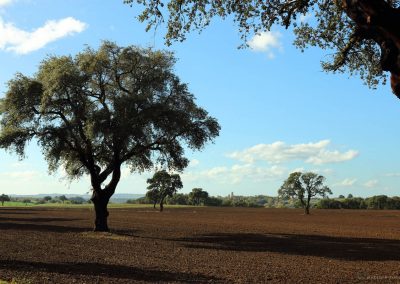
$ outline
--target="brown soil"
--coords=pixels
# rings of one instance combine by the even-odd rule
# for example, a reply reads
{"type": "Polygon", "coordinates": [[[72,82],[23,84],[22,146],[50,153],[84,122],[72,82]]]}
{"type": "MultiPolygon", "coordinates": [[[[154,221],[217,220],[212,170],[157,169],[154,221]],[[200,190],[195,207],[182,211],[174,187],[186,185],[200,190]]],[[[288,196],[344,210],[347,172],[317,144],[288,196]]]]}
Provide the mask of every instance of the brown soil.
{"type": "Polygon", "coordinates": [[[301,210],[279,209],[205,208],[192,208],[166,209],[161,213],[150,209],[111,209],[109,223],[113,233],[91,233],[93,211],[88,209],[38,209],[0,208],[0,280],[10,281],[14,279],[18,283],[113,283],[158,282],[262,283],[269,282],[304,283],[358,283],[373,282],[377,283],[400,282],[400,211],[314,210],[310,216],[303,215],[301,210]]]}

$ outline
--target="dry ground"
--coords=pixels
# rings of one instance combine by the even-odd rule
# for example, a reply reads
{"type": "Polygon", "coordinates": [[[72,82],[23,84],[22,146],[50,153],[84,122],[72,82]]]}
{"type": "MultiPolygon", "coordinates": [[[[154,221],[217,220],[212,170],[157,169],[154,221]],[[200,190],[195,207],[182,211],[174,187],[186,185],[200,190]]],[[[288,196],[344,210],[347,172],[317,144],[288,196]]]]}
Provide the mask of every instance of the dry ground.
{"type": "Polygon", "coordinates": [[[14,279],[18,283],[113,283],[158,282],[262,283],[269,282],[302,283],[340,283],[353,282],[400,283],[400,211],[313,210],[311,216],[303,216],[301,210],[279,209],[206,208],[183,208],[167,209],[162,213],[147,208],[119,209],[110,210],[110,226],[113,230],[111,234],[91,232],[93,212],[89,209],[13,208],[0,208],[0,280],[10,281],[14,279]]]}

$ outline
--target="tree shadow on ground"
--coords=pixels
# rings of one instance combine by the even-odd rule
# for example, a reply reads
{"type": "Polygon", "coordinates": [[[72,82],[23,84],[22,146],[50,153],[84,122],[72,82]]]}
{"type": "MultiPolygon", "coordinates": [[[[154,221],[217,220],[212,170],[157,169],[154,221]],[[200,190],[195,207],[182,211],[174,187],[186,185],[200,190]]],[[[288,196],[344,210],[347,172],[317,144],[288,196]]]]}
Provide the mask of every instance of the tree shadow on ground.
{"type": "Polygon", "coordinates": [[[7,223],[0,223],[0,230],[11,230],[30,231],[51,232],[57,232],[61,233],[70,232],[84,232],[92,230],[90,229],[92,228],[88,228],[65,226],[55,225],[43,224],[21,223],[11,223],[5,222],[7,223]]]}
{"type": "MultiPolygon", "coordinates": [[[[42,232],[61,233],[72,233],[93,232],[93,227],[88,227],[66,226],[61,225],[57,224],[41,224],[40,222],[46,223],[47,222],[59,222],[78,221],[84,219],[68,218],[4,218],[0,217],[0,221],[7,221],[0,224],[0,230],[32,231],[42,232]]],[[[115,235],[126,237],[137,237],[138,230],[134,229],[111,229],[110,234],[115,235]]]]}
{"type": "Polygon", "coordinates": [[[74,221],[78,221],[83,219],[77,218],[47,218],[43,217],[39,218],[22,218],[4,217],[0,217],[0,221],[17,222],[31,222],[35,223],[46,222],[57,222],[74,221]]]}
{"type": "Polygon", "coordinates": [[[259,252],[274,252],[292,255],[299,255],[323,257],[342,260],[363,261],[384,261],[389,260],[400,261],[400,240],[364,238],[357,238],[335,237],[315,235],[283,234],[244,234],[246,233],[232,234],[223,233],[221,234],[210,234],[178,239],[178,241],[185,241],[185,247],[194,248],[236,251],[259,252]]]}
{"type": "Polygon", "coordinates": [[[0,208],[0,214],[23,215],[25,215],[38,214],[37,210],[24,208],[25,209],[19,210],[21,209],[9,208],[0,208]]]}
{"type": "Polygon", "coordinates": [[[32,273],[43,272],[63,274],[74,276],[79,276],[100,277],[106,282],[108,278],[126,279],[134,281],[143,281],[156,282],[160,281],[189,283],[220,282],[224,279],[220,279],[202,274],[178,272],[173,272],[153,269],[139,268],[129,266],[95,263],[55,263],[35,262],[15,260],[0,260],[0,267],[11,271],[22,272],[34,272],[32,273]]]}
{"type": "Polygon", "coordinates": [[[111,228],[110,230],[110,234],[112,234],[122,236],[136,238],[140,235],[138,235],[139,230],[135,229],[115,229],[111,228]]]}

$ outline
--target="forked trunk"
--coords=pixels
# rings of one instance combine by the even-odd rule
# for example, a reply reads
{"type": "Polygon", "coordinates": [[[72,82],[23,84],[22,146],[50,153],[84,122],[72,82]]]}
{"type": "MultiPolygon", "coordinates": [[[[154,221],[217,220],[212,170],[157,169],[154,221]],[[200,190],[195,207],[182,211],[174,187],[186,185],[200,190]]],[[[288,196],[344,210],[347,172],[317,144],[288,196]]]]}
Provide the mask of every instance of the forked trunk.
{"type": "Polygon", "coordinates": [[[92,201],[94,205],[95,213],[95,224],[94,231],[105,232],[109,232],[109,230],[107,220],[109,213],[107,209],[107,204],[108,206],[109,199],[105,194],[101,194],[96,192],[94,192],[92,197],[92,201]]]}
{"type": "Polygon", "coordinates": [[[299,197],[300,202],[302,206],[304,209],[304,214],[308,215],[309,213],[309,204],[304,200],[304,196],[303,195],[299,197]]]}
{"type": "Polygon", "coordinates": [[[95,213],[95,224],[94,231],[105,232],[109,232],[109,228],[108,226],[107,219],[109,215],[107,208],[108,203],[111,197],[114,193],[117,185],[120,179],[121,173],[120,168],[120,164],[117,164],[112,172],[112,176],[111,180],[108,185],[105,186],[103,190],[101,187],[101,184],[107,176],[106,174],[103,179],[99,178],[100,167],[91,170],[91,181],[93,188],[93,194],[91,199],[94,205],[95,213]]]}

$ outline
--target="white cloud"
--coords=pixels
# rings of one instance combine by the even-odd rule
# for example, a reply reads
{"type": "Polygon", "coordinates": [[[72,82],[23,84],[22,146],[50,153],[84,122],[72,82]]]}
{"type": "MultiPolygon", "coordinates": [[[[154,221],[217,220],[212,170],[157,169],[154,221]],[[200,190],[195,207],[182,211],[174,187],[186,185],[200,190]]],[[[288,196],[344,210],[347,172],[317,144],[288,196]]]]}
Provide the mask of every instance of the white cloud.
{"type": "Polygon", "coordinates": [[[31,167],[31,165],[23,161],[18,161],[16,162],[15,162],[9,165],[10,168],[15,169],[27,168],[31,167]]]}
{"type": "Polygon", "coordinates": [[[336,151],[321,150],[316,156],[312,156],[308,158],[305,162],[307,163],[316,164],[337,163],[346,161],[351,160],[358,156],[358,152],[353,150],[350,150],[346,152],[342,153],[336,150],[336,151]]]}
{"type": "Polygon", "coordinates": [[[352,150],[345,152],[341,152],[337,150],[333,151],[326,148],[330,145],[330,140],[323,140],[314,143],[287,145],[283,141],[278,141],[271,144],[259,144],[241,151],[238,151],[228,154],[228,157],[247,163],[253,163],[258,160],[262,161],[266,161],[270,163],[279,163],[297,160],[301,160],[308,163],[317,165],[331,163],[336,163],[351,160],[358,156],[358,151],[352,150]]]}
{"type": "Polygon", "coordinates": [[[24,182],[37,180],[41,178],[42,176],[42,174],[37,171],[29,170],[24,170],[22,171],[16,171],[4,172],[0,174],[1,179],[9,180],[7,179],[14,180],[20,182],[24,182]]]}
{"type": "Polygon", "coordinates": [[[286,169],[275,165],[269,168],[263,167],[257,167],[248,163],[243,165],[234,165],[231,167],[216,167],[206,170],[194,172],[194,171],[182,174],[182,178],[185,182],[204,181],[210,181],[217,182],[221,184],[236,184],[240,183],[244,180],[250,180],[254,182],[259,182],[272,179],[280,179],[287,173],[286,169]]]}
{"type": "Polygon", "coordinates": [[[343,180],[338,183],[334,184],[334,186],[338,186],[347,187],[353,186],[357,181],[357,179],[355,178],[347,178],[343,180]]]}
{"type": "Polygon", "coordinates": [[[208,170],[205,170],[199,174],[209,178],[217,178],[222,175],[226,174],[229,170],[227,167],[215,167],[208,170]]]}
{"type": "Polygon", "coordinates": [[[251,40],[247,42],[247,43],[251,49],[257,52],[263,52],[267,53],[268,57],[272,60],[275,56],[275,55],[273,51],[276,50],[282,51],[283,49],[282,44],[280,38],[281,40],[282,35],[278,32],[266,31],[268,32],[262,32],[253,36],[251,40]]]}
{"type": "Polygon", "coordinates": [[[41,27],[31,32],[26,31],[18,28],[11,23],[6,23],[0,18],[0,49],[14,52],[18,54],[25,54],[42,48],[49,43],[73,34],[82,32],[87,26],[86,24],[71,17],[70,17],[59,20],[52,20],[48,21],[41,27]]]}
{"type": "Polygon", "coordinates": [[[400,177],[400,173],[388,173],[384,175],[387,177],[400,177]]]}
{"type": "Polygon", "coordinates": [[[12,0],[0,0],[0,7],[1,7],[11,4],[12,0]]]}
{"type": "Polygon", "coordinates": [[[370,180],[365,183],[364,182],[364,186],[368,188],[372,188],[376,186],[379,182],[378,180],[374,179],[372,180],[370,180]]]}
{"type": "Polygon", "coordinates": [[[196,159],[194,159],[190,161],[189,166],[189,167],[193,167],[191,168],[195,167],[200,164],[200,161],[196,159]]]}

